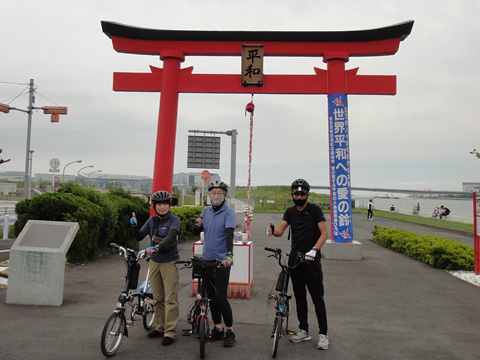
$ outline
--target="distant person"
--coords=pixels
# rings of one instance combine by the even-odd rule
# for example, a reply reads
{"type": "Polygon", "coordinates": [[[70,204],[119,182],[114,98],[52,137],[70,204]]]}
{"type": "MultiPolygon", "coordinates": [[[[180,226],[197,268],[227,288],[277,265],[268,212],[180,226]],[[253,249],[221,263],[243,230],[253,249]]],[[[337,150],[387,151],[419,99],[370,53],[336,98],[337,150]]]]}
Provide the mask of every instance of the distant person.
{"type": "Polygon", "coordinates": [[[392,206],[391,204],[389,211],[390,209],[390,213],[394,213],[395,211],[395,207],[393,203],[392,206]]]}
{"type": "Polygon", "coordinates": [[[441,207],[440,219],[442,219],[442,217],[446,217],[445,218],[450,214],[450,210],[446,207],[442,205],[441,205],[440,209],[441,207]]]}
{"type": "Polygon", "coordinates": [[[373,220],[373,207],[374,207],[372,199],[370,199],[367,206],[367,220],[373,220]]]}
{"type": "Polygon", "coordinates": [[[420,211],[420,204],[421,203],[417,202],[417,210],[418,214],[420,211]]]}

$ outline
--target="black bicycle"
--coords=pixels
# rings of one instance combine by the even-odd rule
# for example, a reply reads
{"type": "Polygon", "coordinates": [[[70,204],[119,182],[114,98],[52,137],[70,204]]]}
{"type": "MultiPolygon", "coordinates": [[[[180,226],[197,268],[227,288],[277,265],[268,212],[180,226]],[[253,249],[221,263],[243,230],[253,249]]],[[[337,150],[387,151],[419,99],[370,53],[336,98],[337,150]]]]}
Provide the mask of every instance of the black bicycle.
{"type": "Polygon", "coordinates": [[[192,268],[192,279],[197,280],[197,294],[194,302],[189,308],[187,315],[187,322],[191,325],[191,329],[186,329],[182,331],[182,336],[194,336],[199,339],[200,347],[200,357],[202,360],[205,356],[205,345],[210,334],[210,319],[208,315],[209,307],[209,301],[206,295],[206,290],[204,284],[207,278],[213,274],[215,267],[222,266],[222,260],[208,260],[194,255],[189,261],[179,260],[175,262],[175,263],[184,265],[180,269],[188,268],[192,268]]]}
{"type": "Polygon", "coordinates": [[[290,270],[294,268],[302,262],[306,262],[302,253],[297,253],[297,260],[294,266],[288,266],[286,261],[282,254],[282,250],[277,248],[275,249],[265,247],[265,250],[273,253],[274,254],[267,257],[273,257],[278,260],[278,263],[281,268],[281,271],[278,277],[275,289],[278,293],[269,295],[269,300],[276,300],[275,310],[275,314],[273,330],[271,336],[273,340],[272,357],[275,358],[277,354],[278,346],[280,339],[283,335],[292,335],[296,333],[288,329],[288,325],[290,308],[289,302],[292,296],[288,294],[288,289],[290,274],[290,270]]]}
{"type": "Polygon", "coordinates": [[[144,249],[136,254],[134,250],[122,247],[114,243],[109,244],[119,250],[119,255],[123,257],[127,269],[125,287],[118,299],[115,309],[106,322],[102,332],[101,343],[101,349],[103,354],[108,357],[114,355],[120,347],[124,336],[128,336],[128,329],[134,326],[134,322],[142,317],[143,323],[143,327],[147,330],[151,329],[155,320],[154,311],[153,307],[155,302],[152,293],[148,291],[149,277],[149,271],[147,271],[146,279],[142,291],[130,291],[137,288],[140,269],[139,259],[145,258],[148,264],[149,259],[144,249]],[[130,311],[127,311],[127,306],[131,307],[130,311]]]}

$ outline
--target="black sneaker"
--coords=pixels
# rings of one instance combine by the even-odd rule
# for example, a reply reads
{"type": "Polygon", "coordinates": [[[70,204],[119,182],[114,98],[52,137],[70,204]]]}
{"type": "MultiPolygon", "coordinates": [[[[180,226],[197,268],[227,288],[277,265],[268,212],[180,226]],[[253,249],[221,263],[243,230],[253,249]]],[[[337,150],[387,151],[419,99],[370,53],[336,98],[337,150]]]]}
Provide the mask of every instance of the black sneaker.
{"type": "Polygon", "coordinates": [[[164,337],[164,333],[157,330],[154,330],[148,334],[149,339],[150,338],[153,338],[164,337]]]}
{"type": "Polygon", "coordinates": [[[224,347],[230,347],[234,346],[236,342],[235,337],[235,333],[231,331],[233,330],[228,329],[226,333],[226,335],[224,341],[224,347]]]}
{"type": "Polygon", "coordinates": [[[168,346],[174,343],[174,339],[169,337],[164,337],[161,344],[163,346],[168,346]]]}
{"type": "Polygon", "coordinates": [[[222,328],[220,329],[215,326],[213,330],[211,332],[208,338],[208,341],[213,341],[220,340],[224,339],[225,334],[224,333],[224,329],[222,328]]]}

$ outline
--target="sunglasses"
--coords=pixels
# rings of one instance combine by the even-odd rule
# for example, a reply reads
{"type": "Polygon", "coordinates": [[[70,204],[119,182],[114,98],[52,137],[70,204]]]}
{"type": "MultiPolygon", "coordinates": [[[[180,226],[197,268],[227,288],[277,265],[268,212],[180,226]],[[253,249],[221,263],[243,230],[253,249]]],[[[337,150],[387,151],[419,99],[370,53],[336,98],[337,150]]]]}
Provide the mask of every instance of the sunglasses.
{"type": "Polygon", "coordinates": [[[295,196],[299,196],[303,197],[307,196],[307,193],[306,192],[297,191],[293,192],[294,197],[295,196]]]}

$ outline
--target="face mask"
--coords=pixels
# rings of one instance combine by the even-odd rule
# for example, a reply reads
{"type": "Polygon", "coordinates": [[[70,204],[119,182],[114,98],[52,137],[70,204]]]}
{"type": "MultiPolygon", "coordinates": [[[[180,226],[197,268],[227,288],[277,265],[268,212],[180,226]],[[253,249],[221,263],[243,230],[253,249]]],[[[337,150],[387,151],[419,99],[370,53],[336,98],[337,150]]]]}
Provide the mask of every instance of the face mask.
{"type": "Polygon", "coordinates": [[[294,204],[301,207],[302,206],[306,204],[307,200],[307,198],[303,198],[305,199],[293,199],[294,204]]]}
{"type": "Polygon", "coordinates": [[[217,207],[218,206],[222,205],[224,201],[224,197],[212,197],[214,196],[210,197],[211,203],[212,205],[217,207]]]}

